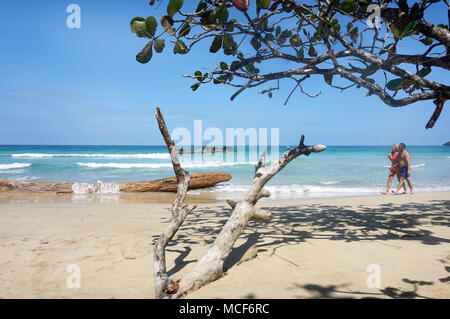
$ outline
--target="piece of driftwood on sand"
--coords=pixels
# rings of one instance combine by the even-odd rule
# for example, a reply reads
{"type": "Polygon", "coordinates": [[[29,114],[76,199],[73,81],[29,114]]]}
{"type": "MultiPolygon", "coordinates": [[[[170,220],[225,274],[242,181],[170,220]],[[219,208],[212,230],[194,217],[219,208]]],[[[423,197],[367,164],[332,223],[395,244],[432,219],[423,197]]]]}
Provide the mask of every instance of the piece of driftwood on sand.
{"type": "MultiPolygon", "coordinates": [[[[0,180],[0,192],[17,192],[40,193],[70,194],[74,193],[74,188],[84,186],[80,183],[64,182],[27,181],[7,180],[0,180]]],[[[177,192],[177,184],[176,177],[170,177],[151,181],[142,181],[123,183],[117,183],[117,191],[124,193],[162,192],[177,192]]],[[[212,187],[219,183],[227,181],[231,179],[231,174],[226,172],[199,172],[191,175],[191,179],[188,186],[188,190],[212,187]]],[[[87,193],[101,193],[104,184],[100,183],[94,183],[90,184],[85,184],[90,186],[85,188],[87,193]]]]}

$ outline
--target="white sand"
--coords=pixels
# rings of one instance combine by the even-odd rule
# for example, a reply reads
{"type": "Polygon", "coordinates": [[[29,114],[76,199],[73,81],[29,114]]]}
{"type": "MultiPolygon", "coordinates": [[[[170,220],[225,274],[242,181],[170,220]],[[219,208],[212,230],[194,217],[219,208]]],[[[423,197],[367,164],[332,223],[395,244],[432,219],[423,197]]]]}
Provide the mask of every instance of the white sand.
{"type": "MultiPolygon", "coordinates": [[[[225,265],[229,270],[227,276],[190,294],[190,298],[307,298],[316,297],[361,298],[365,297],[388,298],[393,297],[450,298],[450,193],[427,193],[408,196],[382,196],[261,203],[273,211],[274,219],[268,223],[251,221],[225,265]],[[367,266],[377,264],[381,272],[381,288],[367,287],[367,266]],[[257,244],[258,256],[254,259],[237,265],[240,256],[251,246],[257,244]]],[[[149,203],[83,204],[58,202],[54,203],[0,203],[0,298],[153,298],[152,257],[152,242],[163,230],[170,216],[170,204],[149,203]],[[67,267],[72,264],[79,265],[81,273],[81,285],[80,289],[67,287],[67,267]]],[[[223,204],[203,203],[189,217],[168,250],[168,268],[174,279],[178,278],[191,269],[213,241],[231,210],[223,204]]]]}

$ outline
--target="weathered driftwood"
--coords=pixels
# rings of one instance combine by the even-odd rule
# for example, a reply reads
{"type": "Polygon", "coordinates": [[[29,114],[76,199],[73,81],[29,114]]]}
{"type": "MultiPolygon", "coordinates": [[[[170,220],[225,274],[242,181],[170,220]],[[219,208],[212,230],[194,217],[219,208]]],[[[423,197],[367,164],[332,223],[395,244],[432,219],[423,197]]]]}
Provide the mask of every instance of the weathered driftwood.
{"type": "MultiPolygon", "coordinates": [[[[121,184],[120,189],[121,192],[177,192],[177,177],[171,177],[152,181],[144,182],[146,181],[140,182],[125,183],[121,184]]],[[[201,172],[199,173],[194,173],[190,175],[190,179],[188,187],[188,190],[205,188],[212,187],[219,183],[227,181],[231,179],[231,174],[224,172],[201,172]]]]}
{"type": "Polygon", "coordinates": [[[171,157],[172,164],[176,177],[178,183],[178,187],[175,200],[173,201],[171,213],[172,213],[170,223],[166,229],[156,242],[154,252],[154,273],[155,295],[156,298],[162,298],[168,294],[177,290],[177,284],[169,280],[166,267],[165,248],[184,221],[189,212],[195,209],[197,205],[185,205],[184,201],[188,188],[190,177],[188,172],[183,169],[180,164],[174,142],[171,139],[162,115],[158,107],[156,110],[156,116],[159,128],[167,146],[171,157]]]}
{"type": "Polygon", "coordinates": [[[286,151],[278,161],[274,161],[270,167],[266,168],[265,161],[265,151],[261,154],[261,158],[256,166],[252,186],[240,202],[227,201],[233,210],[231,215],[213,244],[195,267],[180,280],[173,281],[168,278],[165,266],[165,247],[170,240],[180,227],[187,215],[192,209],[185,209],[183,203],[185,195],[187,181],[189,177],[188,173],[181,168],[172,141],[169,136],[162,116],[158,107],[156,113],[161,132],[169,149],[179,184],[177,195],[172,207],[172,219],[166,231],[162,234],[155,246],[154,269],[156,298],[164,297],[179,298],[194,290],[198,289],[204,285],[223,276],[223,263],[228,256],[234,244],[248,223],[251,218],[267,221],[271,219],[271,213],[255,208],[256,203],[259,199],[270,196],[269,192],[263,189],[265,184],[291,161],[302,154],[307,155],[314,152],[320,152],[326,149],[325,145],[304,146],[304,136],[302,135],[299,145],[294,149],[286,151]]]}
{"type": "Polygon", "coordinates": [[[72,193],[72,185],[75,183],[63,182],[55,182],[33,181],[24,181],[10,180],[4,179],[0,181],[0,192],[19,192],[42,193],[57,193],[68,194],[72,193]]]}
{"type": "MultiPolygon", "coordinates": [[[[34,181],[0,180],[0,192],[13,192],[44,193],[69,194],[73,193],[73,187],[74,183],[70,182],[56,182],[34,181]]],[[[167,178],[150,181],[141,181],[125,183],[118,183],[118,190],[125,193],[146,192],[177,192],[177,180],[175,176],[167,178]]],[[[224,172],[200,172],[192,174],[188,186],[188,190],[212,187],[219,183],[227,181],[231,179],[231,174],[224,172]]],[[[89,184],[89,188],[86,193],[101,193],[102,183],[89,184]]]]}

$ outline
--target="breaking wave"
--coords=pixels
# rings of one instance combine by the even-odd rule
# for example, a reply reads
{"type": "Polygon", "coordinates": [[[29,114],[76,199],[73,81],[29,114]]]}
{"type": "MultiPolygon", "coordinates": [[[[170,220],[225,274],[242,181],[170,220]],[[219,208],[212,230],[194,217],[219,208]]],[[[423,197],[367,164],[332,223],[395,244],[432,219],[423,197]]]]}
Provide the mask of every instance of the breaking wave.
{"type": "MultiPolygon", "coordinates": [[[[271,192],[271,199],[278,198],[302,198],[325,197],[356,196],[378,195],[383,188],[384,187],[338,187],[326,186],[304,185],[293,184],[292,185],[265,186],[264,188],[271,192]]],[[[207,191],[216,192],[239,193],[247,192],[250,186],[247,185],[223,184],[221,185],[217,185],[209,190],[207,191]]],[[[450,191],[450,186],[440,186],[436,187],[421,187],[415,188],[415,192],[427,192],[446,191],[450,191]]]]}
{"type": "Polygon", "coordinates": [[[0,164],[0,170],[15,169],[17,169],[29,167],[31,166],[31,163],[14,163],[10,164],[0,164]]]}
{"type": "Polygon", "coordinates": [[[58,153],[53,154],[43,153],[22,153],[18,154],[11,154],[11,157],[18,158],[42,158],[65,157],[86,157],[93,158],[91,157],[113,158],[122,159],[126,158],[145,159],[163,159],[170,158],[170,154],[166,153],[159,153],[137,154],[101,154],[79,153],[68,153],[66,154],[62,153],[58,154],[58,153]]]}
{"type": "MultiPolygon", "coordinates": [[[[121,169],[142,168],[158,169],[159,168],[172,168],[172,163],[84,163],[78,162],[77,165],[79,166],[93,168],[117,168],[121,169]]],[[[201,168],[218,167],[222,167],[242,165],[255,165],[257,162],[205,162],[199,163],[194,162],[190,163],[182,163],[183,168],[201,168]]]]}
{"type": "Polygon", "coordinates": [[[118,193],[120,192],[120,188],[119,184],[111,183],[104,183],[101,181],[96,182],[98,183],[73,183],[72,188],[73,194],[83,194],[98,193],[103,194],[114,193],[118,193]]]}

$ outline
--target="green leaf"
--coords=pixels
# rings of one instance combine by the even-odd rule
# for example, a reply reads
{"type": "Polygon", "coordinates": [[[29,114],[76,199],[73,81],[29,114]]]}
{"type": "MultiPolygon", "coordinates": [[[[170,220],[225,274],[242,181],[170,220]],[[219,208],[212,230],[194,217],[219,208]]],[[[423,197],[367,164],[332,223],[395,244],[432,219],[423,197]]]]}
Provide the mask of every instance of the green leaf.
{"type": "Polygon", "coordinates": [[[192,85],[191,88],[193,91],[196,91],[200,85],[200,83],[195,83],[197,84],[192,85]]]}
{"type": "Polygon", "coordinates": [[[352,23],[348,23],[347,26],[347,33],[350,33],[351,29],[352,31],[353,25],[352,23]]]}
{"type": "Polygon", "coordinates": [[[257,51],[261,46],[261,43],[259,39],[255,36],[251,39],[251,44],[253,48],[257,51]]]}
{"type": "Polygon", "coordinates": [[[413,19],[416,19],[421,18],[421,11],[418,3],[414,3],[414,4],[411,8],[409,16],[413,19]]]}
{"type": "Polygon", "coordinates": [[[208,7],[207,3],[206,3],[201,0],[198,5],[196,9],[196,13],[200,12],[200,11],[204,10],[208,7]]]}
{"type": "Polygon", "coordinates": [[[167,12],[170,17],[174,17],[172,16],[181,8],[183,4],[183,0],[170,0],[170,1],[167,7],[167,12]]]}
{"type": "Polygon", "coordinates": [[[226,7],[221,7],[218,9],[216,9],[215,15],[214,13],[215,18],[217,18],[220,23],[226,23],[228,19],[229,15],[229,13],[226,7]]]}
{"type": "Polygon", "coordinates": [[[177,54],[185,54],[189,51],[187,47],[183,41],[182,40],[178,40],[175,45],[174,48],[174,53],[177,54]]]}
{"type": "Polygon", "coordinates": [[[416,74],[423,78],[424,77],[428,75],[431,71],[431,68],[429,67],[425,67],[423,68],[416,74]]]}
{"type": "Polygon", "coordinates": [[[332,83],[333,75],[331,74],[324,74],[324,79],[327,84],[332,85],[332,83]]]}
{"type": "Polygon", "coordinates": [[[301,48],[297,51],[297,55],[298,57],[303,59],[304,57],[304,52],[303,47],[301,48]]]}
{"type": "Polygon", "coordinates": [[[145,24],[146,30],[151,37],[153,37],[155,34],[157,27],[157,23],[156,19],[152,16],[150,16],[146,18],[145,24]]]}
{"type": "Polygon", "coordinates": [[[409,8],[408,7],[407,0],[399,0],[398,3],[398,5],[401,11],[403,12],[408,13],[409,8]]]}
{"type": "Polygon", "coordinates": [[[194,75],[198,81],[202,81],[203,80],[202,73],[202,72],[198,70],[194,72],[194,75]]]}
{"type": "Polygon", "coordinates": [[[146,21],[144,18],[140,17],[136,17],[131,20],[130,25],[131,31],[137,36],[143,38],[150,38],[153,36],[149,34],[146,27],[146,21]]]}
{"type": "Polygon", "coordinates": [[[369,76],[375,73],[379,68],[376,64],[370,64],[362,73],[362,77],[364,78],[369,76]]]}
{"type": "Polygon", "coordinates": [[[223,62],[221,62],[220,65],[221,70],[224,71],[228,70],[228,66],[227,63],[223,62]]]}
{"type": "Polygon", "coordinates": [[[289,40],[291,45],[294,47],[297,47],[301,45],[302,43],[300,36],[297,34],[293,34],[290,38],[289,40]]]}
{"type": "Polygon", "coordinates": [[[161,53],[163,50],[165,46],[165,40],[163,39],[156,39],[154,43],[154,48],[157,53],[161,53]]]}
{"type": "Polygon", "coordinates": [[[276,28],[275,32],[276,38],[277,36],[278,38],[281,33],[281,27],[278,25],[276,28]]]}
{"type": "Polygon", "coordinates": [[[216,36],[215,36],[209,50],[212,53],[216,53],[222,46],[222,36],[220,35],[216,36]]]}
{"type": "Polygon", "coordinates": [[[406,35],[413,31],[415,27],[416,27],[419,22],[419,20],[413,20],[406,26],[401,35],[402,38],[406,35]]]}
{"type": "Polygon", "coordinates": [[[187,21],[182,27],[179,32],[178,35],[179,37],[188,35],[191,29],[189,24],[187,21]]]}
{"type": "Polygon", "coordinates": [[[433,42],[432,38],[428,37],[426,37],[420,40],[423,44],[424,44],[428,46],[432,44],[433,42]]]}
{"type": "Polygon", "coordinates": [[[396,24],[392,23],[390,26],[391,31],[394,35],[395,37],[399,37],[401,32],[400,31],[399,25],[398,27],[396,24]]]}
{"type": "Polygon", "coordinates": [[[233,61],[230,66],[230,70],[233,71],[234,71],[238,70],[241,66],[241,62],[237,61],[233,61]]]}
{"type": "Polygon", "coordinates": [[[310,47],[308,51],[309,56],[314,57],[316,57],[318,52],[317,51],[312,44],[311,46],[310,44],[310,47]]]}
{"type": "Polygon", "coordinates": [[[397,78],[392,80],[387,83],[386,88],[390,90],[395,91],[401,88],[405,79],[401,78],[397,78]]]}
{"type": "Polygon", "coordinates": [[[359,36],[358,29],[358,27],[353,28],[350,32],[350,37],[353,42],[356,42],[359,36]]]}
{"type": "Polygon", "coordinates": [[[345,1],[341,4],[341,8],[344,12],[349,13],[353,12],[355,8],[356,1],[354,0],[343,0],[345,1]]]}
{"type": "Polygon", "coordinates": [[[172,26],[173,26],[173,19],[169,16],[161,16],[160,18],[161,24],[164,30],[171,35],[175,35],[176,31],[172,26]]]}
{"type": "Polygon", "coordinates": [[[136,60],[141,63],[143,64],[147,63],[151,60],[152,56],[152,49],[153,41],[149,41],[145,47],[144,46],[143,50],[136,55],[136,60]]]}
{"type": "Polygon", "coordinates": [[[267,33],[264,38],[265,38],[266,41],[273,41],[275,40],[275,36],[273,34],[269,33],[267,33]]]}
{"type": "Polygon", "coordinates": [[[268,8],[270,4],[270,0],[257,0],[257,7],[261,9],[266,9],[268,8]]]}
{"type": "Polygon", "coordinates": [[[234,41],[233,37],[229,34],[225,34],[223,40],[223,47],[227,49],[231,49],[233,47],[234,41]]]}

